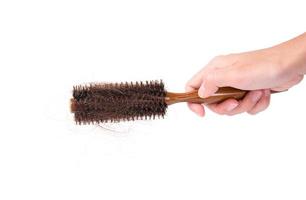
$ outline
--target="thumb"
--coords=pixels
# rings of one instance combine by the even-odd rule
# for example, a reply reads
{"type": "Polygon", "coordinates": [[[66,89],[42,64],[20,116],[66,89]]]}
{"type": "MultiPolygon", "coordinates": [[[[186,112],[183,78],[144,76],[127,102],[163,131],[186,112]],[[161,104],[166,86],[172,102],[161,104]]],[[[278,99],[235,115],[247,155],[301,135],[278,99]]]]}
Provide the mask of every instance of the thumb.
{"type": "Polygon", "coordinates": [[[217,91],[219,87],[228,86],[232,86],[232,83],[235,78],[233,71],[225,68],[220,68],[216,69],[213,69],[208,72],[205,74],[204,74],[202,82],[200,87],[198,91],[198,95],[202,98],[206,98],[212,95],[217,91]]]}
{"type": "Polygon", "coordinates": [[[206,98],[214,94],[218,89],[218,87],[211,81],[209,81],[203,80],[200,87],[198,91],[198,95],[202,98],[206,98]]]}

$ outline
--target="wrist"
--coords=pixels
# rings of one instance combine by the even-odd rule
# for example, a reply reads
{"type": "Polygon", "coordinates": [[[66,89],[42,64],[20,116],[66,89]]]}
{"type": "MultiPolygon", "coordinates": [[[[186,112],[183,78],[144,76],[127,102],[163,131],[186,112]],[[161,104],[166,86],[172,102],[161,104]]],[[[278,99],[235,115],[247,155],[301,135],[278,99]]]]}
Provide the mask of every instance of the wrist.
{"type": "Polygon", "coordinates": [[[303,34],[293,39],[283,43],[274,47],[271,47],[277,52],[278,56],[279,66],[281,71],[290,76],[291,75],[302,75],[306,74],[306,33],[303,34]]]}

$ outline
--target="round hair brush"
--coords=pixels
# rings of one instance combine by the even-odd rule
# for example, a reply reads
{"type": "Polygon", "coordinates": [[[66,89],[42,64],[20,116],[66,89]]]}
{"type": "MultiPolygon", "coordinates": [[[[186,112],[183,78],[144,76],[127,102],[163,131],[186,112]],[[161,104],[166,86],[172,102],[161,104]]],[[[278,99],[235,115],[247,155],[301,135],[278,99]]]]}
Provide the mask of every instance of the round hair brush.
{"type": "Polygon", "coordinates": [[[116,83],[93,83],[85,85],[73,86],[73,97],[71,100],[71,112],[74,113],[74,118],[77,124],[85,124],[111,122],[128,121],[132,120],[163,118],[166,113],[168,105],[181,102],[188,102],[204,104],[218,103],[230,98],[240,100],[246,95],[248,91],[227,87],[220,88],[214,95],[207,98],[199,98],[197,90],[187,93],[174,93],[165,91],[164,83],[161,81],[156,81],[116,83]]]}

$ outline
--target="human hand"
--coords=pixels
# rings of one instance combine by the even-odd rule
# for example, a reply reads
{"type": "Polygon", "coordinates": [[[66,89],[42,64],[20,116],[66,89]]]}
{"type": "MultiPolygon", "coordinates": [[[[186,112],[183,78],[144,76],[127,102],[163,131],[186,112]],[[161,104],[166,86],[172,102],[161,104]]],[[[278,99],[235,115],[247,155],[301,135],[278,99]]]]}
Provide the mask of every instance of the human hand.
{"type": "MultiPolygon", "coordinates": [[[[284,91],[297,84],[303,79],[303,75],[301,66],[305,67],[305,55],[300,57],[300,49],[297,53],[292,52],[296,49],[295,41],[288,42],[274,47],[250,52],[220,56],[214,58],[186,84],[186,91],[188,92],[199,88],[198,95],[204,98],[213,95],[219,87],[223,87],[227,86],[250,91],[242,100],[238,101],[234,99],[229,99],[218,104],[211,104],[206,107],[210,108],[213,111],[219,114],[233,115],[245,112],[251,114],[255,114],[266,109],[268,107],[270,100],[270,90],[280,91],[284,91]]],[[[204,106],[200,104],[187,103],[191,110],[201,116],[205,114],[204,106]]]]}

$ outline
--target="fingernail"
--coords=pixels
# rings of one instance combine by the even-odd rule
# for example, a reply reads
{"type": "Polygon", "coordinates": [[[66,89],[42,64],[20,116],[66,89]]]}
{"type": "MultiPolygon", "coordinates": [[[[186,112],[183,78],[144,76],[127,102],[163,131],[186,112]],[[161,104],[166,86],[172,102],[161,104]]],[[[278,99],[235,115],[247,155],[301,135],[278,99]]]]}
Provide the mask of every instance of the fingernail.
{"type": "Polygon", "coordinates": [[[258,92],[254,92],[252,97],[252,101],[254,102],[258,102],[261,97],[262,97],[262,92],[260,91],[256,91],[258,92]]]}
{"type": "Polygon", "coordinates": [[[232,103],[228,105],[227,110],[227,111],[231,111],[237,107],[238,105],[238,103],[232,103]]]}
{"type": "Polygon", "coordinates": [[[198,94],[200,98],[204,98],[205,92],[205,88],[202,86],[198,92],[198,94]]]}

